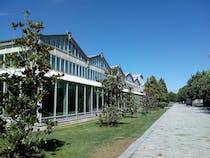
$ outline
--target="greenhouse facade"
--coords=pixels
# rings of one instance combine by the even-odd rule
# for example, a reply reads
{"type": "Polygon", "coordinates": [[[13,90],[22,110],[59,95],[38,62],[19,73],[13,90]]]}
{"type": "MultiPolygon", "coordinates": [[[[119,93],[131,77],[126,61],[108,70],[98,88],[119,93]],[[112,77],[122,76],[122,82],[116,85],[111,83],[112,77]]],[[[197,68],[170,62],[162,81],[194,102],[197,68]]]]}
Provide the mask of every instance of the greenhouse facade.
{"type": "MultiPolygon", "coordinates": [[[[66,34],[56,35],[39,35],[39,41],[54,48],[50,51],[49,62],[51,66],[50,74],[61,74],[61,76],[52,86],[48,87],[49,95],[43,99],[42,103],[42,107],[46,112],[39,114],[40,121],[46,119],[67,120],[72,120],[90,117],[94,116],[100,112],[105,104],[105,100],[102,88],[101,87],[100,79],[105,79],[106,77],[105,73],[112,71],[113,67],[109,66],[102,52],[97,55],[87,56],[86,54],[80,47],[74,39],[71,33],[66,34]]],[[[131,91],[135,96],[136,104],[139,104],[141,98],[144,94],[143,93],[144,82],[142,74],[133,75],[130,73],[124,73],[118,64],[118,71],[122,74],[125,84],[127,85],[124,90],[122,90],[126,93],[130,90],[126,87],[131,87],[131,91]]],[[[0,41],[0,60],[3,61],[5,60],[7,54],[16,53],[22,50],[15,46],[12,40],[6,41],[0,41]]],[[[8,71],[15,68],[6,68],[4,64],[0,67],[0,71],[8,71]]],[[[6,91],[6,86],[3,82],[1,85],[1,90],[2,92],[6,91]]],[[[124,109],[126,105],[118,105],[118,108],[124,109]]]]}

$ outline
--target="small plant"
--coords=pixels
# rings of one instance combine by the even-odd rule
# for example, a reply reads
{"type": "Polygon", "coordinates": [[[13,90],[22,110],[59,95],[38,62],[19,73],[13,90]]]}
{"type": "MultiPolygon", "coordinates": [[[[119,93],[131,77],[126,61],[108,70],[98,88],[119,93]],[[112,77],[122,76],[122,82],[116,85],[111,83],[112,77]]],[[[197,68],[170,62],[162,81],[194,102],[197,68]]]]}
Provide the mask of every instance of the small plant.
{"type": "Polygon", "coordinates": [[[124,102],[126,105],[126,107],[123,111],[124,114],[123,114],[125,117],[128,112],[132,118],[135,112],[137,112],[137,108],[138,108],[135,102],[134,94],[131,92],[131,88],[129,88],[129,92],[125,93],[124,94],[124,102]]]}
{"type": "Polygon", "coordinates": [[[116,107],[112,106],[106,106],[103,110],[101,114],[99,116],[99,121],[101,125],[103,125],[112,126],[116,124],[121,117],[120,112],[116,107]]]}

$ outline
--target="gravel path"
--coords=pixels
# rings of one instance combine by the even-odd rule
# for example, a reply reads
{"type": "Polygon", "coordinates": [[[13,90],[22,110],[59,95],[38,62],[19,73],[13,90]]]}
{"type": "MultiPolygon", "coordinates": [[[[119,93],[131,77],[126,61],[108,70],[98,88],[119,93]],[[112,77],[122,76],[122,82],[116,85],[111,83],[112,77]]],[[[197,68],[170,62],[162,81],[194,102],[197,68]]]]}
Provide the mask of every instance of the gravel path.
{"type": "Polygon", "coordinates": [[[144,135],[131,145],[119,158],[129,158],[127,157],[136,158],[210,158],[210,113],[204,110],[200,107],[195,107],[187,106],[183,104],[174,104],[155,124],[146,131],[144,135]]]}

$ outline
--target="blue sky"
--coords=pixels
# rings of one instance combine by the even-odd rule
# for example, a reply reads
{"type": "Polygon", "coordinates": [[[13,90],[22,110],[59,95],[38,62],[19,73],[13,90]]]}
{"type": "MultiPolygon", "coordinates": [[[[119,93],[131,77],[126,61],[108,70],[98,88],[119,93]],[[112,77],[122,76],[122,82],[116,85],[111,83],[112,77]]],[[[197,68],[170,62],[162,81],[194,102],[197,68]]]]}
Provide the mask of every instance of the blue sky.
{"type": "Polygon", "coordinates": [[[185,85],[189,78],[198,71],[206,70],[210,69],[210,58],[207,57],[210,52],[210,0],[7,0],[1,1],[0,10],[0,40],[5,40],[21,36],[17,32],[13,31],[10,27],[11,22],[23,20],[23,10],[30,10],[32,14],[31,17],[34,20],[40,20],[44,22],[45,28],[42,33],[45,34],[65,34],[67,31],[72,32],[73,36],[85,53],[89,55],[97,54],[99,52],[103,52],[110,65],[115,65],[120,64],[124,72],[130,72],[134,74],[139,73],[143,74],[145,80],[153,74],[158,80],[162,77],[165,81],[169,91],[177,92],[179,88],[185,85]]]}

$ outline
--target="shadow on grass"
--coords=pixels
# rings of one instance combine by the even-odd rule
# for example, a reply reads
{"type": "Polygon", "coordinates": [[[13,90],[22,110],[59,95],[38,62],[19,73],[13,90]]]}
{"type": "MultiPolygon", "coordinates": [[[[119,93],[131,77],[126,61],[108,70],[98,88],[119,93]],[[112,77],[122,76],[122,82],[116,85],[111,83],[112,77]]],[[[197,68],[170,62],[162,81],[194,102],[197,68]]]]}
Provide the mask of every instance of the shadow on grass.
{"type": "Polygon", "coordinates": [[[42,145],[42,149],[45,151],[55,151],[59,150],[59,148],[63,146],[65,143],[66,142],[56,139],[50,139],[46,141],[48,142],[42,145]]]}
{"type": "Polygon", "coordinates": [[[120,125],[127,124],[129,123],[123,122],[117,122],[105,123],[107,122],[101,123],[97,122],[96,124],[100,126],[101,127],[107,127],[105,126],[110,127],[118,127],[120,125]]]}
{"type": "Polygon", "coordinates": [[[127,115],[123,116],[123,118],[137,118],[137,116],[131,115],[127,115]]]}

